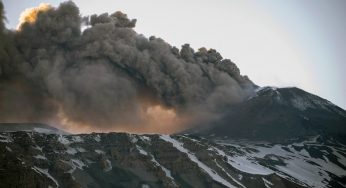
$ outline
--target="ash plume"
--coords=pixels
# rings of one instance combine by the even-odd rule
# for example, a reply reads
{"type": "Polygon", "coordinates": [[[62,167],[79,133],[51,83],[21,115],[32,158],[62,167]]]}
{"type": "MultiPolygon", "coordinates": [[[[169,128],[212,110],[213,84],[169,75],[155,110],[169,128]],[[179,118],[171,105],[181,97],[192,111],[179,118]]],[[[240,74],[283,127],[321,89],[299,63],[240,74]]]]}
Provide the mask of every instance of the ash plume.
{"type": "Polygon", "coordinates": [[[119,12],[111,14],[92,15],[88,17],[81,17],[78,8],[73,2],[69,1],[61,4],[56,8],[47,5],[42,9],[38,8],[26,11],[21,20],[23,20],[15,31],[7,30],[4,26],[4,10],[1,3],[0,46],[0,122],[54,122],[68,128],[83,128],[93,130],[123,130],[151,132],[173,132],[178,129],[183,129],[202,120],[216,117],[222,113],[222,109],[239,102],[251,95],[255,86],[246,76],[242,76],[236,65],[228,59],[224,59],[216,50],[203,48],[195,51],[187,43],[179,49],[170,45],[162,39],[152,36],[148,38],[135,32],[134,28],[136,23],[136,19],[129,19],[126,14],[119,12]],[[176,127],[160,130],[160,125],[152,125],[158,122],[164,124],[169,122],[161,122],[166,116],[176,127]],[[81,26],[87,28],[82,31],[81,26]]]}

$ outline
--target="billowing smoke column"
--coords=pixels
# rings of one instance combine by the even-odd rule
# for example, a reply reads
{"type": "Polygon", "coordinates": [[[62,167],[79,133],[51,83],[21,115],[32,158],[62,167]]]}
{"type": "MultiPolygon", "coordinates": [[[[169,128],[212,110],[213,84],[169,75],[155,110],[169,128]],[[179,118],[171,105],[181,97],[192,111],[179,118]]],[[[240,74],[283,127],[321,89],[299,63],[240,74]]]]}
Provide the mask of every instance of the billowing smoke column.
{"type": "MultiPolygon", "coordinates": [[[[26,11],[26,15],[22,15],[22,22],[16,31],[6,30],[1,22],[0,69],[0,122],[43,122],[57,124],[69,130],[120,130],[136,132],[172,132],[186,128],[190,125],[216,117],[222,114],[223,109],[248,97],[256,86],[245,76],[241,76],[238,67],[228,59],[223,59],[219,53],[212,49],[201,48],[196,52],[186,44],[180,49],[173,47],[161,39],[153,36],[147,38],[134,31],[136,20],[129,20],[126,14],[119,12],[110,15],[104,14],[87,17],[81,17],[78,9],[73,2],[64,2],[57,8],[46,5],[42,7],[26,11]],[[82,32],[81,27],[85,28],[82,32]]],[[[3,8],[0,13],[3,19],[3,8]]]]}

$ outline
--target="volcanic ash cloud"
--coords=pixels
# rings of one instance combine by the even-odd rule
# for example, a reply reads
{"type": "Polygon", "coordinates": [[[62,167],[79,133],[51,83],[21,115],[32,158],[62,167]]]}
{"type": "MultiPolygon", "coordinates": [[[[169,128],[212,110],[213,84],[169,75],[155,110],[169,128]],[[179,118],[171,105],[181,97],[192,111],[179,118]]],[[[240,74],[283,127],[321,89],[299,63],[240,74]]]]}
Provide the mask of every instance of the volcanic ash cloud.
{"type": "MultiPolygon", "coordinates": [[[[0,122],[39,122],[52,123],[71,131],[107,131],[118,130],[136,132],[159,132],[170,133],[182,130],[201,121],[207,121],[212,118],[216,118],[222,114],[223,109],[243,100],[252,94],[255,86],[246,76],[242,76],[236,65],[228,59],[224,59],[218,52],[212,49],[201,48],[195,52],[187,43],[179,49],[168,44],[163,39],[152,36],[148,38],[135,32],[134,28],[136,23],[136,19],[129,19],[126,14],[119,12],[111,14],[92,15],[88,17],[81,17],[78,7],[71,1],[60,4],[57,8],[42,3],[38,8],[28,9],[21,15],[21,22],[16,31],[7,30],[2,22],[0,26],[1,31],[0,58],[0,122]],[[82,26],[87,29],[81,30],[82,26]]],[[[4,11],[1,7],[1,15],[3,19],[4,11]]]]}

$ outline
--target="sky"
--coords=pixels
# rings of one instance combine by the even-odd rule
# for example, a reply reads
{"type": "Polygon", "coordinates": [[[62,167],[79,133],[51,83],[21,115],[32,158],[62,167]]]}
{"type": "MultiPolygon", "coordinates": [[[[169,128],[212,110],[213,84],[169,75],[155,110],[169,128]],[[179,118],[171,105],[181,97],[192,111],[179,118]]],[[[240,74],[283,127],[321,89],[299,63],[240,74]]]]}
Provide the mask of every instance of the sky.
{"type": "MultiPolygon", "coordinates": [[[[248,75],[252,81],[261,86],[271,86],[286,87],[295,86],[322,97],[345,109],[346,109],[346,86],[343,75],[346,69],[346,0],[292,0],[288,1],[280,0],[246,0],[242,1],[228,0],[215,0],[211,1],[203,0],[176,0],[172,1],[154,0],[106,0],[90,1],[74,0],[83,15],[99,14],[105,12],[112,13],[119,10],[125,13],[131,18],[137,18],[136,31],[148,37],[152,35],[162,38],[169,43],[178,47],[188,42],[196,50],[201,47],[213,48],[220,52],[224,58],[228,58],[235,62],[243,75],[248,75]]],[[[15,29],[20,15],[26,8],[35,7],[43,2],[58,6],[61,1],[57,0],[4,0],[8,28],[15,29]]]]}

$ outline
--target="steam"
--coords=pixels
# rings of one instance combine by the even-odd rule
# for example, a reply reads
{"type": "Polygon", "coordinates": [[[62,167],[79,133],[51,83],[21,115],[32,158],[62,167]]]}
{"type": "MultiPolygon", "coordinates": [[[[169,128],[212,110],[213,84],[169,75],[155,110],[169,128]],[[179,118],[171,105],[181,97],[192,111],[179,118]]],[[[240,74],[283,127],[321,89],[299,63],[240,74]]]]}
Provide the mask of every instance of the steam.
{"type": "MultiPolygon", "coordinates": [[[[16,31],[7,30],[1,25],[0,39],[6,39],[0,46],[0,122],[39,122],[52,123],[69,130],[100,131],[117,130],[137,132],[162,132],[169,133],[184,129],[201,121],[206,121],[221,115],[224,108],[244,100],[252,93],[255,86],[246,76],[242,76],[236,65],[228,59],[223,59],[219,53],[212,49],[201,48],[196,52],[187,44],[183,45],[181,49],[171,46],[162,39],[152,36],[148,38],[134,31],[136,20],[128,18],[126,14],[119,12],[112,14],[91,15],[90,17],[81,17],[78,9],[73,2],[68,1],[55,8],[43,3],[39,8],[27,9],[21,17],[21,22],[16,31]],[[87,29],[81,31],[82,25],[88,25],[87,29]]],[[[3,8],[1,12],[3,17],[3,8]]]]}

